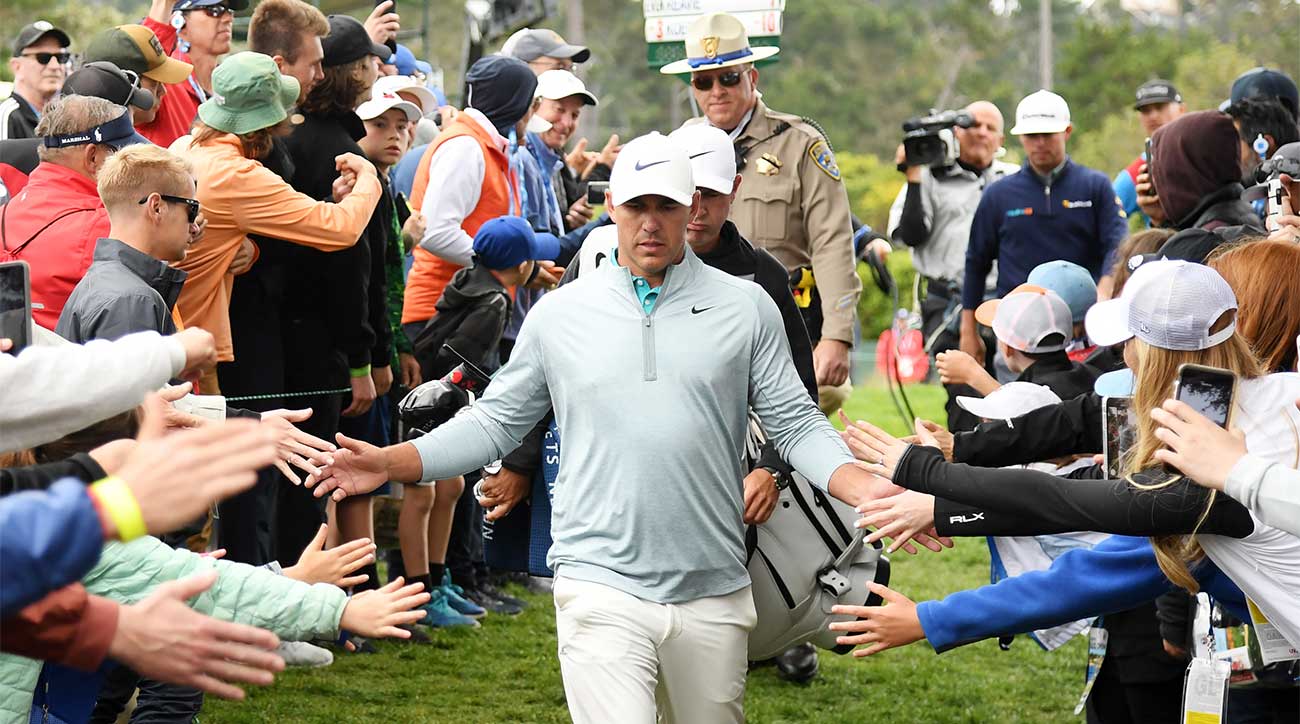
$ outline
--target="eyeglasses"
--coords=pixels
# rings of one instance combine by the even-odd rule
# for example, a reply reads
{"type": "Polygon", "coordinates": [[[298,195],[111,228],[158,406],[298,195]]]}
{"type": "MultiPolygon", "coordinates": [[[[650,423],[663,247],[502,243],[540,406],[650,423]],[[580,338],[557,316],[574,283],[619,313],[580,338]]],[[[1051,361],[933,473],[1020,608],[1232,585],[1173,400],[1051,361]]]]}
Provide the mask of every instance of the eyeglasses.
{"type": "MultiPolygon", "coordinates": [[[[164,201],[174,203],[181,203],[186,205],[188,222],[192,224],[196,222],[200,209],[200,202],[196,199],[163,194],[158,195],[164,201]]],[[[144,205],[148,200],[148,196],[139,200],[137,204],[144,205]]]]}
{"type": "MultiPolygon", "coordinates": [[[[739,71],[729,71],[716,76],[719,83],[724,87],[735,87],[740,83],[743,73],[739,71]]],[[[693,76],[691,80],[692,86],[699,91],[706,92],[712,90],[714,83],[714,76],[693,76]]]]}
{"type": "Polygon", "coordinates": [[[234,10],[222,4],[215,4],[196,9],[202,12],[213,18],[220,18],[228,14],[233,14],[234,10]]]}
{"type": "Polygon", "coordinates": [[[51,59],[57,58],[60,65],[65,65],[69,63],[71,59],[71,53],[67,51],[61,51],[57,52],[45,52],[23,53],[20,56],[35,59],[38,64],[43,66],[48,65],[51,59]]]}

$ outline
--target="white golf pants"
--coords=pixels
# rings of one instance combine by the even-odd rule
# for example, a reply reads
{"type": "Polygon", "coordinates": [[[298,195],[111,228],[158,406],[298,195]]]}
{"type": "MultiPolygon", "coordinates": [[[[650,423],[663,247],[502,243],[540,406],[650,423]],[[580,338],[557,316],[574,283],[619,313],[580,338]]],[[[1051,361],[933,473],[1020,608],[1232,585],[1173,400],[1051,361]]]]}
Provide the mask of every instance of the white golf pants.
{"type": "Polygon", "coordinates": [[[647,724],[742,723],[749,633],[756,624],[756,614],[749,586],[727,595],[674,604],[653,603],[601,584],[560,577],[554,583],[559,657],[569,711],[576,724],[647,724]]]}

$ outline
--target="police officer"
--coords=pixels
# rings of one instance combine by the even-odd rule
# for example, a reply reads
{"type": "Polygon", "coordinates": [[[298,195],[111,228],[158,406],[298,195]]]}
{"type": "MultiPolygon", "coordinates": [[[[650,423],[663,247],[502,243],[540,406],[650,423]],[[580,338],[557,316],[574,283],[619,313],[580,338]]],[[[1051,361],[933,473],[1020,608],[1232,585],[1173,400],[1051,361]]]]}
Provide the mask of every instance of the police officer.
{"type": "Polygon", "coordinates": [[[854,339],[857,301],[862,286],[856,272],[848,198],[830,146],[820,130],[800,117],[770,110],[760,98],[757,88],[759,74],[753,63],[779,53],[776,47],[751,47],[742,22],[726,13],[711,13],[692,22],[685,40],[687,58],[661,67],[662,74],[690,74],[694,97],[705,118],[687,122],[707,122],[728,132],[737,152],[737,160],[743,180],[730,217],[744,238],[773,254],[789,271],[810,268],[817,292],[806,296],[805,321],[814,344],[814,364],[824,412],[836,410],[849,393],[849,352],[854,339]]]}
{"type": "MultiPolygon", "coordinates": [[[[1004,176],[1019,171],[1018,166],[995,159],[1003,143],[1004,116],[992,102],[977,101],[964,108],[974,121],[969,128],[953,127],[953,136],[957,143],[957,158],[934,167],[907,165],[903,146],[898,148],[897,161],[906,180],[890,210],[888,230],[891,240],[910,247],[914,266],[925,284],[921,303],[922,331],[928,353],[936,354],[957,348],[959,344],[961,290],[971,223],[985,187],[1004,176]]],[[[980,420],[955,403],[956,396],[974,394],[968,386],[946,385],[949,396],[947,407],[949,430],[973,429],[980,420]]]]}

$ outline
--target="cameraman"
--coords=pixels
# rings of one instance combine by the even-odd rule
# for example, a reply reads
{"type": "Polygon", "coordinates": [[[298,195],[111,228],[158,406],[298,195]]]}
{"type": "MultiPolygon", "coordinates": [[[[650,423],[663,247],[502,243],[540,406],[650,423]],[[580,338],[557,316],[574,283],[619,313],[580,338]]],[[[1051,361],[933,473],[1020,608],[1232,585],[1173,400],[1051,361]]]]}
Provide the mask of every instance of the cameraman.
{"type": "MultiPolygon", "coordinates": [[[[971,222],[983,190],[990,183],[1019,169],[1014,165],[994,159],[1003,142],[1003,116],[995,105],[987,101],[976,101],[965,108],[975,122],[968,128],[954,127],[952,131],[958,146],[956,161],[934,166],[908,165],[903,145],[898,147],[897,162],[907,181],[891,207],[888,228],[890,240],[911,247],[914,267],[924,284],[921,300],[922,329],[927,351],[931,355],[958,348],[961,304],[960,288],[965,268],[966,252],[971,222]]],[[[957,395],[975,395],[969,386],[945,385],[949,396],[947,407],[950,429],[972,429],[978,420],[954,403],[957,395]]]]}

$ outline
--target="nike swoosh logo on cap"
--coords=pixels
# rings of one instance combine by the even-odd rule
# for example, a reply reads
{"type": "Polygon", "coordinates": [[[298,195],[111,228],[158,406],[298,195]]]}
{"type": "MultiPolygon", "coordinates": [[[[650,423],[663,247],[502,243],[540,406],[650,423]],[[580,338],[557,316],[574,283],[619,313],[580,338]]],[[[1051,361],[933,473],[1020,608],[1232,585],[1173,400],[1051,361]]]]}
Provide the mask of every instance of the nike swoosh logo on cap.
{"type": "Polygon", "coordinates": [[[637,162],[633,170],[639,171],[644,170],[650,167],[669,162],[669,158],[663,160],[646,163],[647,162],[637,162]]]}

